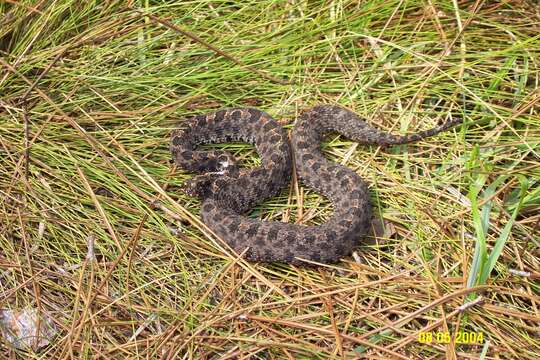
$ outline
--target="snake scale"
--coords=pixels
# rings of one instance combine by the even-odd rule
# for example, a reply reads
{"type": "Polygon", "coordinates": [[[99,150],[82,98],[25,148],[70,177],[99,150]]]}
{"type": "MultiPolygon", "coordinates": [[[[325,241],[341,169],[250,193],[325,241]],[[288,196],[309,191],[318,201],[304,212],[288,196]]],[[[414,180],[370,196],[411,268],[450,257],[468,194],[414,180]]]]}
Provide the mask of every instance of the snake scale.
{"type": "Polygon", "coordinates": [[[428,130],[405,136],[396,136],[374,128],[350,111],[334,105],[319,105],[305,112],[297,119],[290,144],[284,129],[267,113],[253,108],[232,108],[188,118],[172,131],[170,147],[174,162],[180,167],[191,172],[203,173],[184,183],[183,191],[187,194],[202,199],[201,216],[205,224],[240,254],[245,251],[244,259],[265,262],[277,261],[298,264],[305,260],[323,263],[335,262],[351,253],[368,230],[372,214],[367,184],[354,171],[326,159],[320,149],[320,144],[325,133],[336,132],[362,144],[389,145],[410,143],[446,130],[459,123],[460,119],[454,119],[428,130]],[[293,156],[298,177],[304,184],[329,198],[333,204],[333,214],[324,224],[313,226],[255,219],[246,216],[247,212],[260,202],[276,194],[289,183],[291,177],[293,156]],[[199,144],[241,141],[254,144],[261,159],[261,166],[249,169],[239,167],[231,153],[221,150],[197,150],[199,144]]]}

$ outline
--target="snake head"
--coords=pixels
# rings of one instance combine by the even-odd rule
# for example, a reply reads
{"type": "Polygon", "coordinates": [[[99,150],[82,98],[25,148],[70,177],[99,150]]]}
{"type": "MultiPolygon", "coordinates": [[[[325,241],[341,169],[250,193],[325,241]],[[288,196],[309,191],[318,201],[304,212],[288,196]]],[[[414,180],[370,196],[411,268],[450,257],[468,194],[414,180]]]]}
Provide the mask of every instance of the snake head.
{"type": "Polygon", "coordinates": [[[189,196],[203,199],[208,197],[211,190],[211,184],[216,177],[209,174],[200,175],[186,181],[183,185],[180,190],[185,194],[189,196]]]}
{"type": "Polygon", "coordinates": [[[180,190],[188,196],[206,199],[214,196],[227,186],[231,179],[229,176],[224,176],[223,173],[217,172],[209,173],[197,176],[191,179],[186,181],[183,185],[180,190]]]}

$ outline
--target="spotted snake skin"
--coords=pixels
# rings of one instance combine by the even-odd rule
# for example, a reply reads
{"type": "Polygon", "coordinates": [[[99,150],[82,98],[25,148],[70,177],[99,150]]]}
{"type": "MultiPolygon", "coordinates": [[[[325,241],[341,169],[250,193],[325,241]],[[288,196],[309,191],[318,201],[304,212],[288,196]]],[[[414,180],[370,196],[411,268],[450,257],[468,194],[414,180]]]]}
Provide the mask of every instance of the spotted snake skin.
{"type": "Polygon", "coordinates": [[[372,213],[367,184],[358,174],[346,167],[327,160],[321,151],[320,146],[323,134],[336,132],[360,144],[391,145],[410,143],[446,130],[461,122],[457,118],[428,130],[405,136],[393,135],[374,128],[351,111],[334,105],[319,105],[305,112],[297,119],[290,144],[285,131],[271,116],[260,110],[249,108],[232,108],[188,118],[172,132],[170,149],[175,163],[184,170],[201,174],[186,182],[183,190],[186,194],[202,199],[201,216],[204,223],[239,254],[245,252],[244,259],[265,262],[280,261],[300,265],[305,260],[321,263],[332,263],[350,254],[367,232],[371,221],[372,213]],[[289,183],[291,177],[293,156],[298,179],[304,184],[329,198],[333,205],[333,215],[322,225],[307,225],[261,220],[249,217],[245,214],[259,203],[275,195],[289,183]],[[241,141],[254,144],[261,159],[261,166],[249,169],[239,167],[231,153],[221,150],[197,150],[198,145],[209,143],[241,141]]]}

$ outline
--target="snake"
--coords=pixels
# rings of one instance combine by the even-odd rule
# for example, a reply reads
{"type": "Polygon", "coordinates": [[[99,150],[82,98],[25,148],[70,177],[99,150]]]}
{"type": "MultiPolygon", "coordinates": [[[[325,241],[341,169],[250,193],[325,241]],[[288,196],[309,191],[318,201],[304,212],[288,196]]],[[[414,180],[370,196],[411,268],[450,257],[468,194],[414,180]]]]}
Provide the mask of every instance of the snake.
{"type": "Polygon", "coordinates": [[[367,234],[371,224],[372,210],[367,183],[355,172],[347,167],[328,160],[320,148],[323,136],[329,133],[337,133],[360,144],[384,146],[411,143],[447,130],[461,122],[460,118],[453,118],[428,130],[406,135],[394,135],[375,128],[350,110],[337,105],[327,104],[316,106],[302,113],[296,120],[290,142],[286,131],[266,112],[253,108],[228,108],[186,118],[172,129],[170,145],[173,161],[180,169],[200,174],[184,182],[181,189],[184,194],[201,199],[200,216],[204,224],[246,260],[257,262],[283,262],[293,264],[334,263],[351,254],[367,234]],[[333,213],[324,223],[317,225],[260,220],[249,216],[249,212],[257,205],[275,195],[290,183],[293,170],[293,161],[298,180],[304,185],[327,197],[333,204],[333,213]],[[260,165],[252,168],[241,167],[231,153],[222,149],[200,148],[202,144],[235,142],[241,141],[253,144],[260,158],[260,165]]]}

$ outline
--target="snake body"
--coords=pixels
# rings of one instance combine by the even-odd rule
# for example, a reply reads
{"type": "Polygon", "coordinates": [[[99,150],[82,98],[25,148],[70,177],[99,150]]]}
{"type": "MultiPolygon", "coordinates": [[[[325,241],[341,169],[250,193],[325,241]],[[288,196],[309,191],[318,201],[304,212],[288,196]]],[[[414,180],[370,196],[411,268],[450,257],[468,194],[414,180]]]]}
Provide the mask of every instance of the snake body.
{"type": "Polygon", "coordinates": [[[248,260],[265,262],[280,261],[296,264],[301,263],[302,259],[323,263],[335,262],[351,253],[368,230],[372,214],[367,184],[354,171],[326,159],[320,149],[320,144],[325,133],[336,132],[362,144],[389,145],[410,143],[443,131],[459,123],[459,118],[428,130],[405,136],[393,135],[374,128],[350,111],[334,105],[321,105],[306,111],[296,121],[290,145],[284,130],[271,116],[260,110],[248,108],[233,108],[196,116],[185,120],[172,132],[171,147],[174,162],[185,170],[202,174],[186,182],[184,189],[185,193],[202,199],[201,216],[204,223],[236,251],[248,260]],[[245,216],[246,212],[262,201],[278,193],[290,181],[293,155],[298,177],[304,184],[329,198],[334,206],[334,213],[324,224],[313,226],[255,219],[245,216]],[[239,168],[230,153],[222,150],[198,150],[197,145],[220,142],[242,141],[254,144],[261,159],[261,166],[251,169],[239,168]]]}

